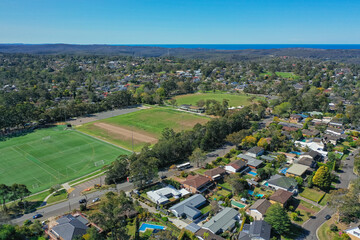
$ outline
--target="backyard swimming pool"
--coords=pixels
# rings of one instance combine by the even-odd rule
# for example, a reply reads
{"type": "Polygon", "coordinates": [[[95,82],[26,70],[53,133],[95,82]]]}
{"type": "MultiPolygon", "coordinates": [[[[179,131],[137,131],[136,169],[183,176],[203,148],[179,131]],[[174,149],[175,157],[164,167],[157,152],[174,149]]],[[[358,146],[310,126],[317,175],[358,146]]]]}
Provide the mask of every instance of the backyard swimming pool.
{"type": "Polygon", "coordinates": [[[302,155],[301,154],[300,152],[292,151],[290,153],[298,155],[302,155]]]}
{"type": "Polygon", "coordinates": [[[257,173],[252,171],[248,172],[248,174],[250,174],[254,176],[257,176],[257,173]]]}
{"type": "Polygon", "coordinates": [[[279,172],[285,175],[288,169],[289,168],[284,168],[279,171],[279,172]]]}
{"type": "Polygon", "coordinates": [[[145,223],[143,223],[139,229],[140,232],[144,232],[148,229],[153,230],[157,229],[155,230],[163,230],[166,228],[163,226],[157,225],[145,223]]]}
{"type": "Polygon", "coordinates": [[[259,194],[259,193],[255,195],[254,196],[254,191],[252,190],[248,190],[248,193],[253,196],[258,197],[263,197],[264,195],[263,194],[259,194]]]}
{"type": "Polygon", "coordinates": [[[235,207],[242,208],[246,207],[247,206],[236,201],[232,200],[231,203],[231,204],[235,206],[235,207]]]}

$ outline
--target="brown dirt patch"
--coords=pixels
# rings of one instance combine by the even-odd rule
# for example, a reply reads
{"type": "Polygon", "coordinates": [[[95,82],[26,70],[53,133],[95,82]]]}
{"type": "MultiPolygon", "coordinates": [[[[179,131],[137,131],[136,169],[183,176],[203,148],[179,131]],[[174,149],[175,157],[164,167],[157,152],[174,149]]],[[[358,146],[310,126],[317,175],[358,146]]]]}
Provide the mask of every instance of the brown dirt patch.
{"type": "Polygon", "coordinates": [[[155,138],[151,136],[141,133],[129,130],[128,129],[117,126],[114,126],[110,124],[104,123],[94,123],[95,126],[110,132],[119,136],[121,136],[122,139],[127,140],[131,140],[132,138],[137,142],[144,142],[152,144],[156,143],[158,140],[155,138]]]}
{"type": "Polygon", "coordinates": [[[300,204],[298,207],[300,209],[311,213],[312,214],[316,213],[317,212],[312,209],[310,209],[300,204]]]}

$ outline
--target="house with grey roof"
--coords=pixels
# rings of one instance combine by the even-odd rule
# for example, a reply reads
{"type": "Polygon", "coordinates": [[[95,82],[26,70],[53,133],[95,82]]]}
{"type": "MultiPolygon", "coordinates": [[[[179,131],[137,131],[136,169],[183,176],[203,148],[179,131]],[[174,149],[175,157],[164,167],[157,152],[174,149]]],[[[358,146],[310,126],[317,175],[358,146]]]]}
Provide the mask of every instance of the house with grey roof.
{"type": "Polygon", "coordinates": [[[169,209],[176,217],[183,218],[187,218],[191,220],[195,220],[196,219],[202,215],[201,211],[197,208],[199,208],[208,202],[206,201],[205,197],[200,194],[196,194],[179,203],[173,206],[169,209]]]}
{"type": "Polygon", "coordinates": [[[206,229],[215,234],[220,234],[228,230],[230,230],[230,231],[235,227],[235,223],[239,221],[240,217],[240,216],[239,212],[232,208],[226,207],[220,212],[203,225],[203,228],[206,229]]]}
{"type": "Polygon", "coordinates": [[[263,163],[263,161],[261,160],[259,160],[251,156],[243,154],[240,154],[236,156],[242,159],[246,160],[246,162],[247,166],[248,166],[253,169],[256,169],[260,167],[263,163]]]}
{"type": "Polygon", "coordinates": [[[263,154],[264,153],[264,149],[262,147],[256,146],[254,147],[253,147],[246,152],[246,155],[250,156],[255,158],[263,154]]]}
{"type": "Polygon", "coordinates": [[[56,238],[54,239],[70,240],[74,239],[76,237],[86,234],[88,227],[89,222],[85,218],[80,215],[78,216],[74,216],[69,214],[62,217],[57,220],[57,224],[49,231],[49,235],[50,235],[56,238]]]}
{"type": "Polygon", "coordinates": [[[244,224],[243,229],[240,233],[238,237],[238,240],[269,240],[271,235],[271,225],[266,222],[262,220],[256,220],[250,224],[244,224]]]}
{"type": "Polygon", "coordinates": [[[277,174],[273,176],[268,180],[267,179],[268,186],[276,190],[281,189],[285,190],[290,192],[297,193],[297,189],[298,185],[297,181],[293,178],[291,178],[283,176],[277,174]]]}
{"type": "Polygon", "coordinates": [[[267,210],[271,205],[270,201],[269,201],[266,199],[259,199],[249,208],[250,216],[251,216],[255,219],[253,220],[263,220],[264,217],[267,210]]]}

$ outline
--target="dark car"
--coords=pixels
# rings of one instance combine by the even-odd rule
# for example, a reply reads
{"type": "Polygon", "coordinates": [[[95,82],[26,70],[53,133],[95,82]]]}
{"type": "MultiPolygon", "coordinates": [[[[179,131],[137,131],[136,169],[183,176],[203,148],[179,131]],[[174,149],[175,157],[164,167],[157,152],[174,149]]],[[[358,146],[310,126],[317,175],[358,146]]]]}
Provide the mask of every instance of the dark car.
{"type": "Polygon", "coordinates": [[[33,219],[41,218],[43,215],[41,214],[37,214],[33,216],[33,219]]]}
{"type": "Polygon", "coordinates": [[[164,175],[159,178],[163,179],[166,179],[168,177],[164,175]]]}
{"type": "Polygon", "coordinates": [[[332,217],[330,215],[326,215],[324,218],[327,220],[328,220],[332,217]]]}
{"type": "Polygon", "coordinates": [[[82,199],[78,201],[80,202],[78,203],[82,204],[87,202],[87,200],[86,199],[82,199]]]}

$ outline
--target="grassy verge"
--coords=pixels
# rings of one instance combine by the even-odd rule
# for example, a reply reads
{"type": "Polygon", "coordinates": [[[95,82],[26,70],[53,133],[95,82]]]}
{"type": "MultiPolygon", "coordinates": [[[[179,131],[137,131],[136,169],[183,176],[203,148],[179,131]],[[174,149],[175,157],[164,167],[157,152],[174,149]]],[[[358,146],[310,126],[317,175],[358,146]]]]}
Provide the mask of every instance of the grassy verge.
{"type": "Polygon", "coordinates": [[[48,198],[47,203],[47,204],[51,204],[59,201],[67,199],[67,197],[68,195],[66,190],[64,189],[63,189],[59,191],[48,198]]]}
{"type": "Polygon", "coordinates": [[[319,240],[327,240],[331,238],[329,231],[330,229],[329,230],[329,226],[326,221],[325,223],[322,224],[318,230],[318,234],[319,240]]]}
{"type": "Polygon", "coordinates": [[[330,194],[326,194],[319,203],[321,206],[325,206],[326,205],[330,198],[330,194]]]}
{"type": "Polygon", "coordinates": [[[69,183],[70,186],[75,186],[82,183],[83,181],[88,179],[90,180],[92,179],[106,174],[105,173],[103,170],[99,170],[95,172],[86,176],[79,178],[70,182],[69,183]]]}

